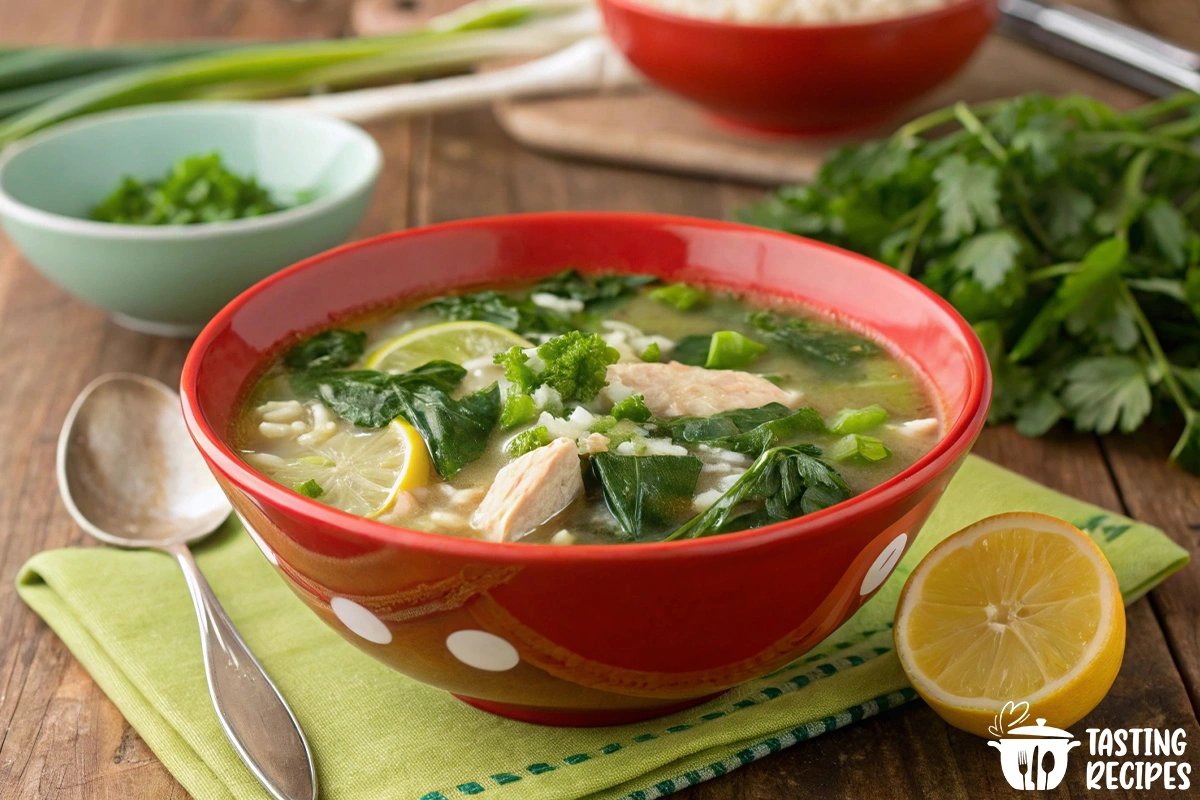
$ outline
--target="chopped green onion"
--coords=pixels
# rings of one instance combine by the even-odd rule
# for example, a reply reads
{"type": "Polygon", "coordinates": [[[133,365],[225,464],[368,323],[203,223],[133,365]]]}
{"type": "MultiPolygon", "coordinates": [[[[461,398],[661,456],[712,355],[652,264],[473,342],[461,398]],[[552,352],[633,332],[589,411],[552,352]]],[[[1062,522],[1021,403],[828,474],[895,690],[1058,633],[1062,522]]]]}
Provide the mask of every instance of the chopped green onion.
{"type": "Polygon", "coordinates": [[[850,434],[837,441],[828,451],[828,456],[835,461],[844,461],[857,457],[864,461],[873,463],[886,459],[892,455],[891,451],[877,438],[859,434],[850,434]]]}
{"type": "Polygon", "coordinates": [[[643,362],[657,362],[661,360],[661,348],[657,342],[651,342],[642,353],[640,357],[643,362]]]}
{"type": "Polygon", "coordinates": [[[318,484],[316,480],[311,478],[293,487],[295,491],[300,494],[311,499],[316,499],[324,494],[323,488],[318,484]]]}
{"type": "Polygon", "coordinates": [[[842,435],[858,433],[862,433],[886,422],[890,418],[888,413],[881,405],[874,404],[861,409],[844,409],[834,416],[827,426],[832,433],[842,435]]]}

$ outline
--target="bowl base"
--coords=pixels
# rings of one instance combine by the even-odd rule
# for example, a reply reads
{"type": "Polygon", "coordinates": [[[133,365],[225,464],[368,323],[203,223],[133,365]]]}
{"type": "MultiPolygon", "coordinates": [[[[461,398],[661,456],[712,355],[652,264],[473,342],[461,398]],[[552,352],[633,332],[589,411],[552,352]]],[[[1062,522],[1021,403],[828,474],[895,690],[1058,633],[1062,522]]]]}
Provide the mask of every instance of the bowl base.
{"type": "Polygon", "coordinates": [[[169,338],[194,338],[203,328],[204,324],[174,323],[157,322],[139,319],[114,312],[109,315],[113,322],[122,327],[140,333],[169,338]]]}
{"type": "Polygon", "coordinates": [[[725,692],[713,694],[665,705],[645,708],[606,710],[602,709],[559,709],[501,703],[454,694],[453,696],[467,704],[484,711],[514,720],[542,725],[560,727],[596,727],[629,724],[659,717],[699,705],[719,696],[725,692]]]}

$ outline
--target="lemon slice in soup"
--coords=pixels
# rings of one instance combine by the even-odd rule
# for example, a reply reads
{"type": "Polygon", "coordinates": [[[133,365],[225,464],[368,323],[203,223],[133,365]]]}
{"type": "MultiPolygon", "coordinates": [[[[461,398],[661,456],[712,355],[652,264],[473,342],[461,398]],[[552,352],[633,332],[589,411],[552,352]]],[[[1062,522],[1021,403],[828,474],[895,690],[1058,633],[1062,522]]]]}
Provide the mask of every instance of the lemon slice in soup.
{"type": "Polygon", "coordinates": [[[278,484],[303,492],[316,494],[319,501],[352,514],[369,518],[376,517],[391,509],[399,492],[426,485],[434,473],[426,445],[416,430],[403,420],[396,420],[383,429],[368,431],[344,428],[324,442],[310,448],[303,454],[284,459],[254,460],[255,466],[278,484]]]}
{"type": "Polygon", "coordinates": [[[512,331],[495,324],[479,321],[457,321],[426,326],[383,342],[367,359],[366,366],[370,369],[396,373],[406,372],[435,360],[449,361],[460,365],[481,357],[487,357],[515,346],[526,348],[534,345],[512,331]]]}

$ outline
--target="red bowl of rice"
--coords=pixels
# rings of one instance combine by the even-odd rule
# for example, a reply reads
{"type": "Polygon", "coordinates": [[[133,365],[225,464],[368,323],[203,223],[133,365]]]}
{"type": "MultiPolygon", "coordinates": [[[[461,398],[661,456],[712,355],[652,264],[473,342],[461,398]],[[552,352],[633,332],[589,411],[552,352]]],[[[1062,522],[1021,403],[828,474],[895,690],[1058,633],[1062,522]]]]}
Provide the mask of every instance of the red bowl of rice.
{"type": "Polygon", "coordinates": [[[958,0],[926,12],[846,24],[752,24],[685,16],[635,0],[598,0],[611,38],[634,66],[653,82],[704,107],[717,120],[737,127],[778,134],[833,134],[884,122],[900,113],[910,102],[952,77],[968,60],[992,28],[998,16],[995,0],[958,0]]]}

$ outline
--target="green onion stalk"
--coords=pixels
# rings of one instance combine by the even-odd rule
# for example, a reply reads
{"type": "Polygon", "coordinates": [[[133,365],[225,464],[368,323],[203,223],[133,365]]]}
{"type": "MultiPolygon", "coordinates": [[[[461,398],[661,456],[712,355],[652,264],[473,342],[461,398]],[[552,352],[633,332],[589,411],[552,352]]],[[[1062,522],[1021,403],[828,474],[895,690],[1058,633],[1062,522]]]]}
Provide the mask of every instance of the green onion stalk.
{"type": "Polygon", "coordinates": [[[430,21],[425,27],[394,35],[321,41],[300,41],[275,44],[218,42],[130,46],[102,50],[38,48],[0,52],[0,148],[31,133],[64,120],[104,110],[149,103],[205,99],[267,99],[417,79],[467,70],[488,59],[541,56],[567,45],[596,29],[588,0],[479,0],[430,21]]]}

